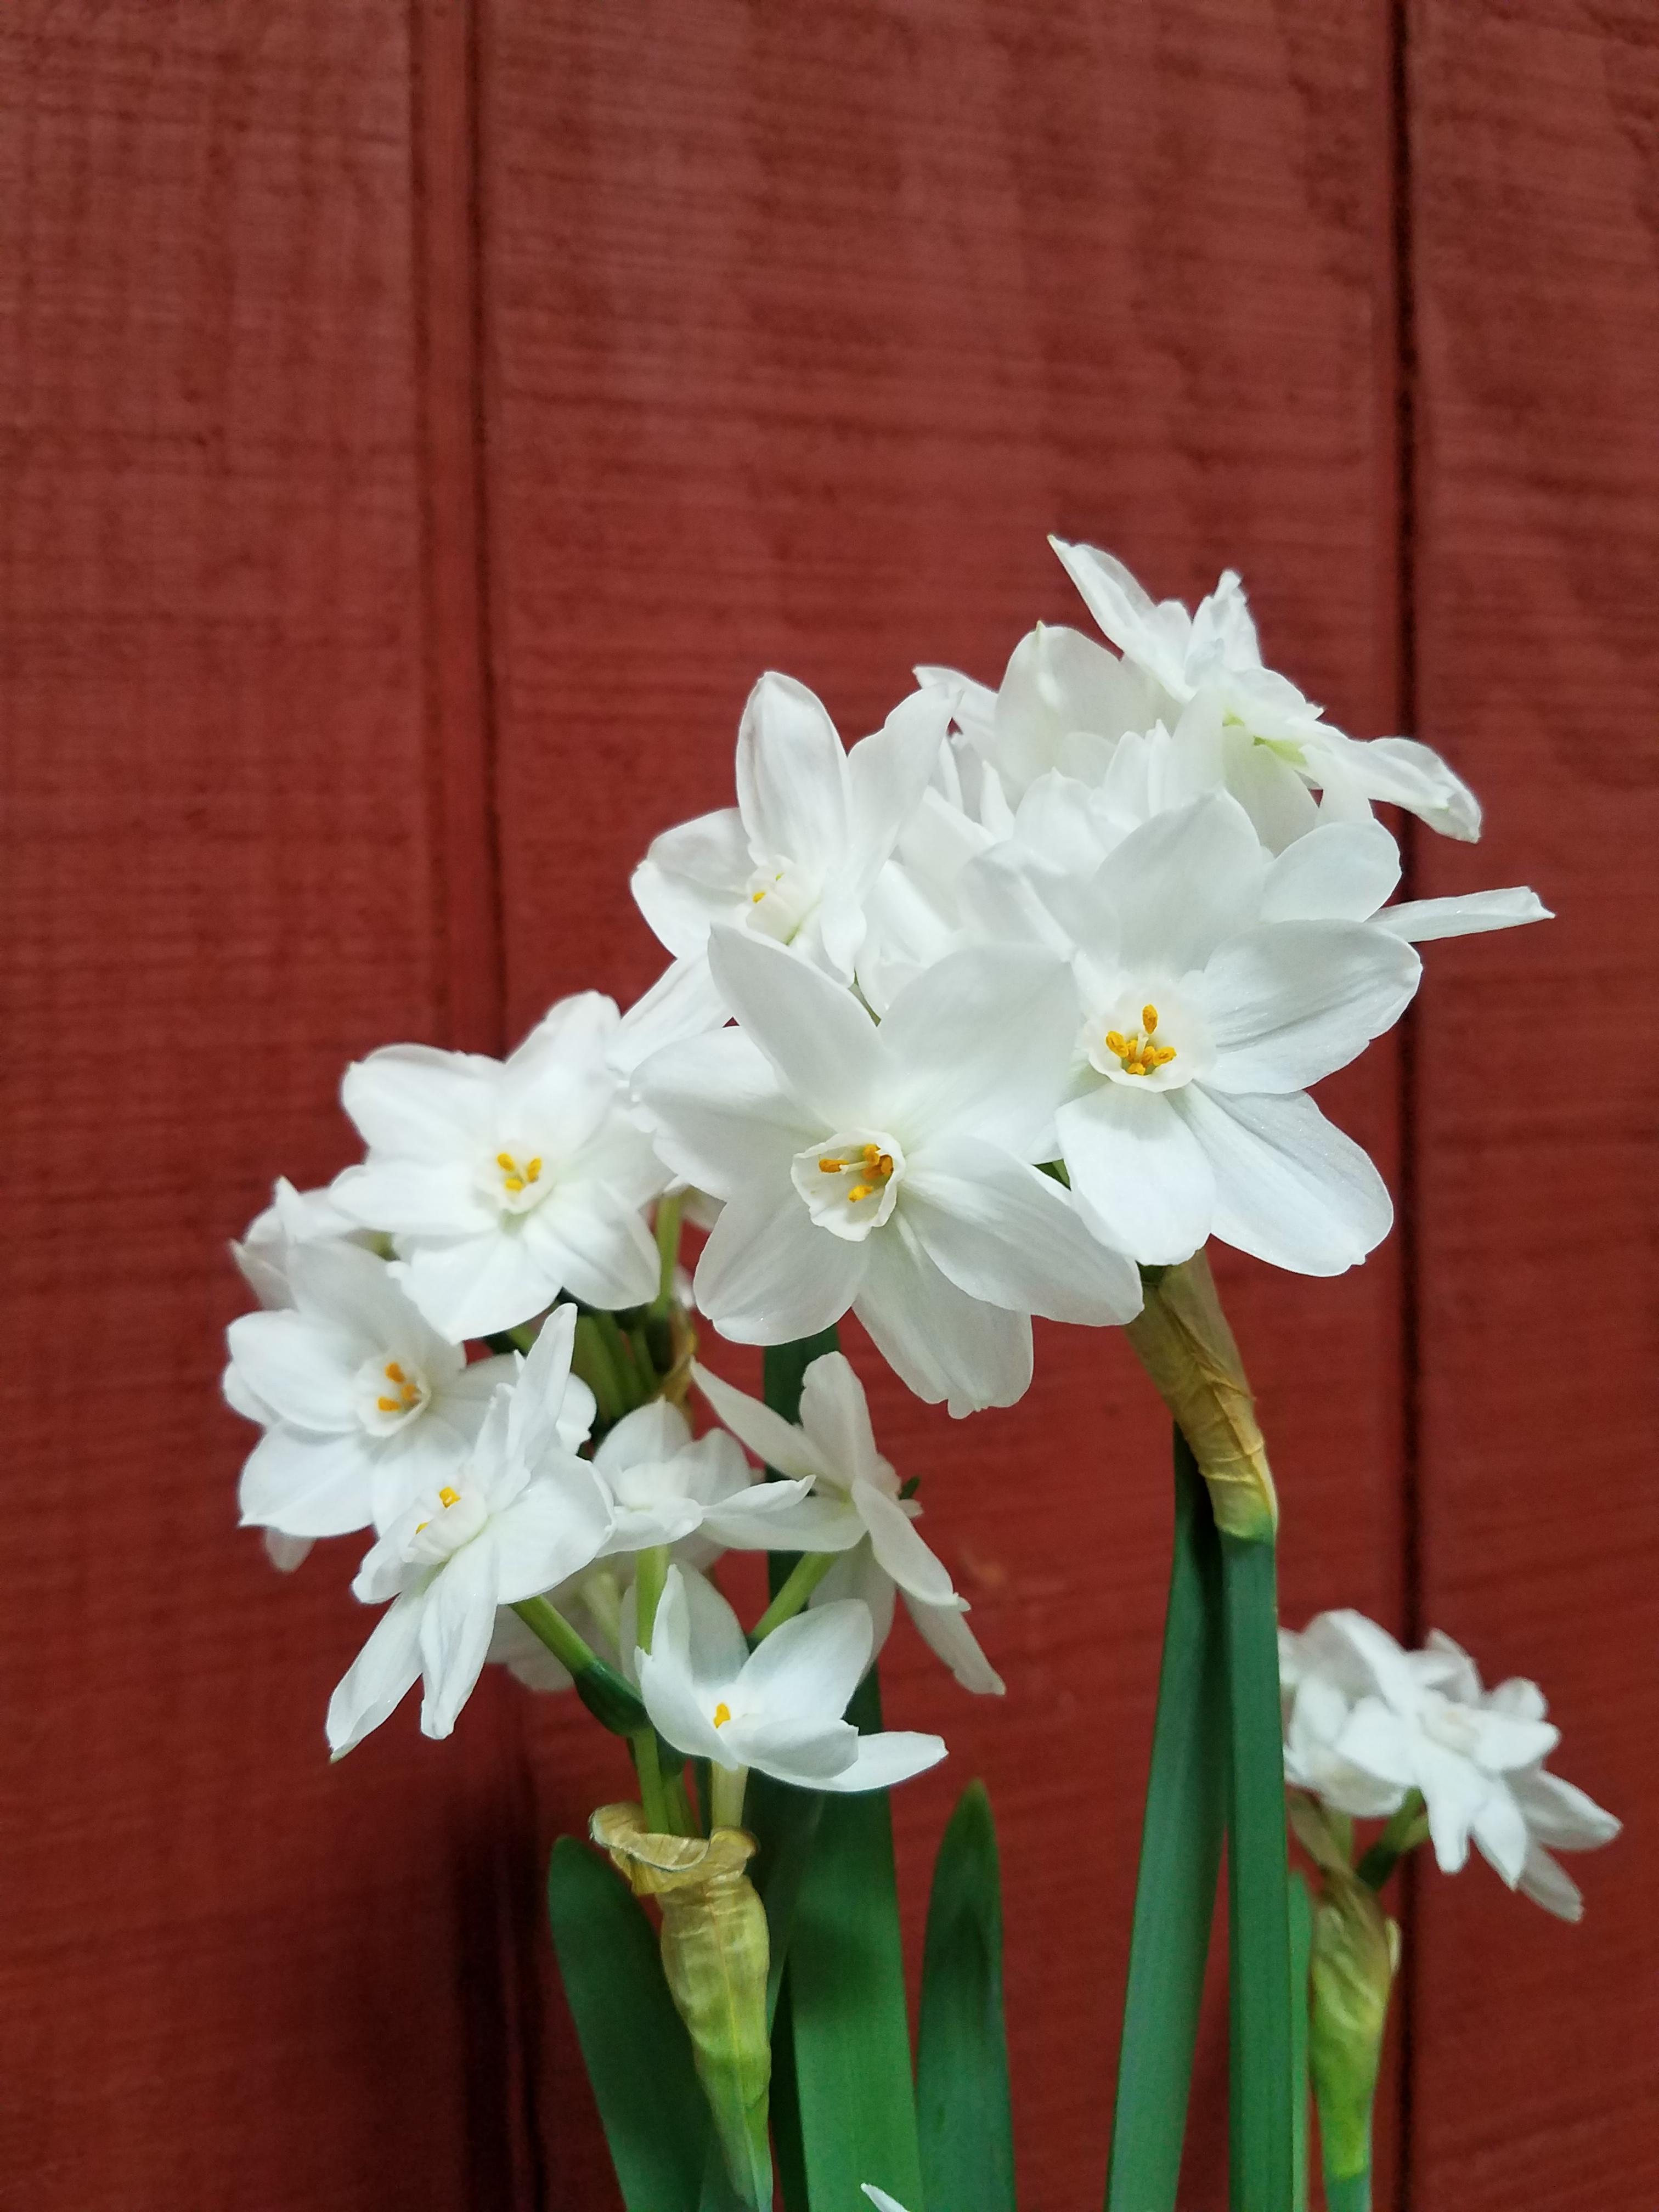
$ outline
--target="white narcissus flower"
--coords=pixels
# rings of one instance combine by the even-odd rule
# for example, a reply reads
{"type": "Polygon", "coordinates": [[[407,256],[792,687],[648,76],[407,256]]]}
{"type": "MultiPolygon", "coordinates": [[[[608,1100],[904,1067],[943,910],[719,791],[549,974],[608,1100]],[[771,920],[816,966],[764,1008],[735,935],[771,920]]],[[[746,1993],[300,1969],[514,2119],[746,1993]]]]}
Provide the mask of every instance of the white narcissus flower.
{"type": "MultiPolygon", "coordinates": [[[[1598,1847],[1619,1833],[1620,1823],[1582,1792],[1543,1768],[1559,1738],[1536,1685],[1516,1677],[1486,1693],[1470,1658],[1449,1638],[1435,1631],[1422,1651],[1405,1652],[1388,1632],[1358,1613],[1345,1610],[1319,1616],[1301,1642],[1304,1675],[1295,1694],[1299,1707],[1316,1672],[1352,1703],[1352,1710],[1329,1747],[1336,1760],[1401,1796],[1414,1788],[1424,1799],[1437,1863],[1448,1873],[1462,1868],[1471,1840],[1504,1881],[1561,1918],[1577,1919],[1583,1909],[1579,1893],[1550,1852],[1598,1847]]],[[[1340,1810],[1350,1810],[1341,1783],[1316,1790],[1340,1810]]]]}
{"type": "MultiPolygon", "coordinates": [[[[462,1348],[444,1340],[423,1320],[379,1257],[349,1243],[322,1242],[288,1248],[283,1265],[291,1304],[241,1316],[229,1325],[224,1391],[233,1407],[267,1431],[245,1463],[240,1490],[240,1521],[297,1538],[330,1537],[370,1525],[384,1529],[417,1496],[439,1487],[467,1456],[495,1389],[514,1373],[511,1358],[489,1358],[469,1364],[462,1348]]],[[[573,1449],[584,1440],[592,1419],[592,1398],[578,1382],[568,1403],[573,1449]]]]}
{"type": "Polygon", "coordinates": [[[671,1567],[654,1622],[651,1650],[637,1655],[640,1691],[654,1725],[680,1751],[732,1772],[753,1768],[802,1789],[844,1792],[889,1787],[933,1766],[946,1754],[938,1736],[892,1731],[861,1735],[842,1716],[867,1666],[874,1640],[869,1613],[850,1600],[786,1620],[750,1653],[737,1615],[708,1582],[671,1567]]]}
{"type": "Polygon", "coordinates": [[[376,1238],[339,1209],[327,1189],[300,1191],[286,1178],[279,1176],[274,1185],[272,1202],[249,1225],[240,1243],[233,1242],[230,1248],[235,1263],[264,1307],[276,1309],[292,1304],[287,1273],[290,1256],[298,1248],[319,1243],[350,1243],[373,1249],[376,1238]]]}
{"type": "Polygon", "coordinates": [[[606,1433],[592,1460],[613,1502],[613,1528],[605,1554],[622,1555],[658,1546],[671,1546],[695,1535],[732,1549],[795,1549],[801,1543],[790,1514],[811,1487],[809,1480],[758,1482],[733,1437],[715,1430],[694,1441],[690,1423],[678,1407],[659,1398],[628,1413],[606,1433]]]}
{"type": "Polygon", "coordinates": [[[337,1205],[356,1220],[392,1234],[409,1295],[435,1328],[458,1341],[522,1325],[563,1291],[598,1307],[617,1309],[647,1302],[658,1288],[659,1255],[640,1211],[666,1180],[607,1060],[620,1020],[613,1001],[591,992],[562,1000],[506,1061],[416,1046],[387,1047],[347,1070],[342,1100],[368,1146],[367,1161],[342,1173],[331,1189],[337,1205]]]}
{"type": "Polygon", "coordinates": [[[495,1393],[471,1455],[442,1485],[404,1510],[367,1554],[352,1589],[364,1603],[392,1601],[329,1705],[327,1735],[333,1756],[341,1757],[392,1713],[417,1678],[426,1678],[421,1728],[434,1738],[448,1735],[490,1652],[499,1608],[544,1593],[597,1559],[611,1531],[611,1502],[592,1468],[568,1448],[562,1431],[576,1312],[566,1304],[550,1316],[515,1383],[495,1393]]]}
{"type": "Polygon", "coordinates": [[[1430,747],[1399,736],[1358,743],[1332,726],[1290,680],[1262,665],[1257,635],[1237,575],[1229,570],[1193,614],[1177,601],[1153,602],[1120,561],[1093,548],[1053,538],[1049,541],[1102,630],[1133,665],[1158,685],[1176,710],[1203,696],[1220,710],[1226,786],[1244,803],[1269,849],[1279,851],[1321,818],[1364,817],[1372,801],[1398,804],[1445,834],[1468,842],[1479,837],[1481,811],[1472,793],[1430,747]],[[1322,807],[1315,809],[1313,790],[1322,794],[1322,807]]]}
{"type": "Polygon", "coordinates": [[[737,750],[738,805],[691,821],[656,838],[633,878],[634,896],[648,924],[686,972],[671,971],[650,997],[672,1000],[680,1020],[697,993],[707,998],[712,1022],[720,1019],[719,988],[701,982],[710,928],[722,922],[757,931],[849,981],[865,932],[864,902],[928,781],[948,724],[953,697],[936,689],[918,692],[896,708],[881,730],[846,751],[826,711],[812,692],[787,677],[769,672],[757,682],[744,710],[737,750]]]}
{"type": "Polygon", "coordinates": [[[886,1358],[915,1393],[957,1413],[1017,1401],[1030,1381],[1030,1315],[1089,1323],[1122,1322],[1139,1310],[1139,1281],[1132,1266],[1092,1238],[1062,1188],[1031,1164],[1053,1157],[1054,1107],[1062,1093],[1077,1026],[1074,994],[1063,962],[1018,947],[952,955],[901,990],[879,1027],[850,991],[763,939],[724,928],[714,933],[710,951],[717,983],[742,1024],[663,1052],[641,1067],[637,1085],[662,1157],[675,1172],[726,1201],[694,1279],[698,1306],[733,1341],[778,1344],[819,1332],[853,1309],[886,1358]]]}
{"type": "Polygon", "coordinates": [[[921,1509],[901,1498],[898,1475],[877,1449],[864,1389],[845,1355],[834,1352],[812,1361],[805,1370],[798,1425],[694,1363],[692,1377],[727,1430],[779,1474],[797,1480],[812,1496],[789,1515],[793,1546],[807,1551],[848,1551],[868,1537],[880,1566],[912,1596],[930,1606],[958,1606],[948,1571],[913,1526],[921,1509]]]}
{"type": "Polygon", "coordinates": [[[958,1593],[948,1602],[929,1604],[899,1587],[875,1557],[868,1537],[853,1549],[841,1553],[808,1600],[809,1608],[854,1598],[865,1605],[871,1613],[874,1632],[872,1659],[880,1656],[891,1632],[897,1596],[902,1595],[905,1607],[921,1638],[963,1688],[976,1695],[1003,1696],[1006,1687],[968,1625],[969,1606],[958,1593]]]}

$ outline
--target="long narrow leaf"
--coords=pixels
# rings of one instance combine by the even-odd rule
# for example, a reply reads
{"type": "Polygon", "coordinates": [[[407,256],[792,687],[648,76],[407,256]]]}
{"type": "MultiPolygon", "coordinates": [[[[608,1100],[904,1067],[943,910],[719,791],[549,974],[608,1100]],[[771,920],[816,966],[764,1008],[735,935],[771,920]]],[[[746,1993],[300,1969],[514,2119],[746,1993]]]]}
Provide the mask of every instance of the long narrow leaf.
{"type": "Polygon", "coordinates": [[[698,2212],[711,2131],[708,2109],[693,2067],[690,2043],[664,1981],[654,1930],[644,1911],[617,1875],[574,1838],[565,1836],[553,1847],[548,1887],[550,1917],[561,1973],[627,2212],[698,2212]]]}
{"type": "Polygon", "coordinates": [[[1291,1876],[1289,1901],[1291,1978],[1291,2063],[1293,2107],[1293,2212],[1308,2212],[1310,2094],[1309,2033],[1310,1978],[1313,1929],[1313,1910],[1307,1883],[1298,1872],[1291,1876]]]}
{"type": "Polygon", "coordinates": [[[1191,2072],[1218,1884],[1225,1804],[1226,1716],[1219,1547],[1206,1486],[1179,1428],[1174,1437],[1175,1536],[1152,1761],[1147,1789],[1119,2068],[1107,2201],[1109,2212],[1172,2212],[1176,2202],[1191,2072]]]}
{"type": "MultiPolygon", "coordinates": [[[[811,2212],[836,2212],[860,2204],[860,2185],[872,2182],[914,2212],[924,2212],[888,1793],[872,1790],[828,1796],[796,1909],[788,1966],[789,2019],[805,2162],[811,2212]]],[[[880,1698],[873,1670],[854,1696],[847,1716],[864,1731],[880,1729],[880,1698]]]]}
{"type": "Polygon", "coordinates": [[[975,2207],[975,2212],[1012,2212],[1015,2205],[1012,2130],[1003,2000],[1001,1905],[998,1850],[989,1800],[982,1784],[975,1780],[965,1790],[943,1838],[935,1863],[927,1920],[918,2033],[916,2111],[923,2178],[928,2201],[938,2207],[975,2207]]]}
{"type": "Polygon", "coordinates": [[[1231,1755],[1229,1851],[1231,2067],[1230,2093],[1231,2203],[1234,2212],[1289,2212],[1292,2202],[1291,1978],[1274,1554],[1271,1541],[1221,1537],[1231,1755]]]}

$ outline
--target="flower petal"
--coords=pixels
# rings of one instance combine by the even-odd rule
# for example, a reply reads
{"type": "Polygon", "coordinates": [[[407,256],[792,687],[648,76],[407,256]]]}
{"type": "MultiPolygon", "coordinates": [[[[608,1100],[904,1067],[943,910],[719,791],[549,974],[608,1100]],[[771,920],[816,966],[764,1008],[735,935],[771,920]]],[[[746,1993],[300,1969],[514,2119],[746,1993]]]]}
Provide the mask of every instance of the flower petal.
{"type": "Polygon", "coordinates": [[[823,1132],[868,1121],[873,1101],[887,1087],[884,1079],[889,1060],[876,1024],[850,991],[783,947],[750,932],[720,927],[711,932],[709,957],[714,979],[744,1030],[771,1061],[782,1085],[810,1115],[818,1117],[823,1132]]]}
{"type": "Polygon", "coordinates": [[[450,1556],[428,1589],[420,1626],[420,1650],[425,1687],[421,1719],[422,1732],[431,1739],[447,1738],[482,1674],[495,1625],[496,1562],[491,1533],[488,1531],[450,1556]]]}
{"type": "Polygon", "coordinates": [[[947,1605],[956,1595],[948,1571],[923,1540],[898,1502],[866,1481],[854,1485],[851,1501],[869,1534],[875,1559],[902,1589],[924,1604],[947,1605]]]}
{"type": "Polygon", "coordinates": [[[1099,879],[1117,908],[1120,920],[1119,960],[1136,988],[1178,978],[1206,964],[1219,945],[1254,921],[1267,865],[1257,836],[1243,807],[1227,793],[1212,793],[1182,809],[1156,816],[1130,833],[1104,862],[1099,879]]]}
{"type": "Polygon", "coordinates": [[[734,807],[702,816],[658,836],[634,873],[630,885],[636,905],[654,934],[668,951],[682,959],[702,951],[711,923],[739,909],[754,864],[740,814],[734,807]]]}
{"type": "Polygon", "coordinates": [[[805,1370],[800,1401],[800,1426],[824,1469],[845,1486],[859,1480],[878,1480],[884,1466],[875,1443],[866,1392],[854,1368],[842,1352],[832,1352],[812,1360],[805,1370]]]}
{"type": "Polygon", "coordinates": [[[873,1632],[869,1610],[856,1601],[841,1601],[795,1615],[765,1637],[747,1660],[738,1680],[738,1692],[745,1707],[772,1719],[806,1724],[839,1720],[864,1674],[872,1650],[873,1632]]]}
{"type": "Polygon", "coordinates": [[[421,1674],[420,1637],[426,1595],[422,1589],[398,1596],[376,1624],[359,1655],[334,1692],[327,1711],[326,1735],[331,1754],[337,1759],[390,1716],[421,1674]]]}
{"type": "Polygon", "coordinates": [[[934,1141],[908,1170],[900,1203],[902,1213],[928,1255],[961,1291],[994,1305],[1062,1321],[1096,1325],[1127,1322],[1140,1310],[1141,1290],[1135,1267],[1119,1252],[1109,1250],[1095,1237],[1060,1184],[993,1146],[963,1135],[934,1141]]]}
{"type": "Polygon", "coordinates": [[[907,1594],[906,1604],[917,1629],[932,1650],[945,1663],[959,1686],[974,1694],[1002,1696],[1006,1686],[988,1661],[967,1623],[967,1607],[959,1598],[945,1606],[920,1603],[907,1594]]]}
{"type": "Polygon", "coordinates": [[[724,1425],[758,1458],[786,1476],[814,1480],[829,1471],[822,1455],[803,1430],[695,1361],[690,1369],[692,1379],[724,1425]]]}
{"type": "Polygon", "coordinates": [[[1156,1092],[1137,1093],[1119,1084],[1104,1083],[1061,1109],[1056,1118],[1060,1152],[1066,1166],[1079,1215],[1107,1245],[1144,1265],[1175,1264],[1192,1255],[1209,1236],[1215,1201],[1215,1182],[1204,1151],[1169,1097],[1156,1092]]]}
{"type": "Polygon", "coordinates": [[[602,1553],[612,1529],[611,1504],[588,1463],[569,1456],[529,1483],[492,1526],[496,1577],[494,1602],[509,1605],[543,1594],[590,1565],[602,1553]]]}
{"type": "Polygon", "coordinates": [[[1221,1098],[1195,1084],[1170,1095],[1204,1150],[1217,1185],[1212,1233],[1231,1245],[1273,1265],[1310,1275],[1334,1275],[1361,1261],[1388,1233],[1394,1214],[1387,1188],[1364,1151],[1326,1119],[1307,1095],[1221,1098]]]}
{"type": "Polygon", "coordinates": [[[782,1086],[772,1065],[748,1034],[732,1028],[679,1042],[641,1061],[635,1083],[643,1109],[653,1123],[659,1157],[689,1184],[726,1200],[751,1184],[757,1175],[774,1166],[787,1179],[789,1160],[823,1131],[782,1086]]]}
{"type": "Polygon", "coordinates": [[[807,688],[785,675],[768,672],[757,681],[745,705],[738,732],[736,769],[739,810],[755,856],[762,861],[791,861],[823,868],[839,856],[848,842],[848,761],[835,726],[821,702],[807,688]]]}
{"type": "Polygon", "coordinates": [[[1553,1773],[1540,1771],[1512,1775],[1510,1784],[1526,1818],[1529,1831],[1540,1843],[1556,1850],[1588,1850],[1605,1845],[1620,1832],[1621,1823],[1578,1788],[1553,1773]]]}
{"type": "Polygon", "coordinates": [[[342,1103],[368,1145],[374,1151],[395,1157],[441,1164],[489,1146],[501,1073],[500,1063],[481,1056],[444,1051],[418,1044],[385,1047],[347,1068],[342,1084],[342,1103]]]}
{"type": "Polygon", "coordinates": [[[867,1241],[868,1269],[854,1309],[878,1349],[912,1391],[927,1403],[945,1401],[953,1417],[1018,1401],[1031,1382],[1032,1351],[1030,1318],[970,1297],[949,1279],[923,1249],[902,1212],[867,1241]]]}
{"type": "Polygon", "coordinates": [[[532,1217],[520,1216],[477,1236],[418,1246],[404,1261],[394,1263],[394,1273],[425,1318],[453,1341],[479,1338],[526,1323],[551,1302],[561,1285],[537,1248],[518,1226],[532,1217]]]}
{"type": "Polygon", "coordinates": [[[1063,1094],[1079,1025],[1075,989],[1064,961],[1042,949],[1006,946],[968,949],[947,955],[896,993],[879,1032],[900,1074],[894,1111],[901,1117],[897,1133],[908,1147],[957,1128],[1002,1146],[1024,1158],[1047,1157],[1054,1109],[1063,1094]]]}
{"type": "Polygon", "coordinates": [[[1422,964],[1409,945],[1362,923],[1292,921],[1267,925],[1240,936],[1218,951],[1205,971],[1202,990],[1217,1055],[1205,1083],[1215,1091],[1279,1094],[1301,1090],[1346,1065],[1398,1019],[1418,985],[1422,964]]]}
{"type": "Polygon", "coordinates": [[[367,1340],[356,1340],[331,1326],[287,1309],[241,1315],[229,1325],[226,1340],[233,1364],[242,1383],[276,1415],[306,1429],[325,1433],[342,1433],[359,1429],[355,1404],[356,1372],[374,1347],[367,1340]]]}
{"type": "Polygon", "coordinates": [[[1381,823],[1371,822],[1322,823],[1281,851],[1267,872],[1260,917],[1264,923],[1305,920],[1367,921],[1391,896],[1401,878],[1401,855],[1395,840],[1381,823]]]}
{"type": "Polygon", "coordinates": [[[368,1526],[373,1516],[374,1453],[364,1432],[324,1436],[279,1424],[268,1430],[244,1464],[238,1491],[240,1524],[270,1528],[294,1537],[317,1538],[341,1534],[368,1526]]]}
{"type": "Polygon", "coordinates": [[[642,1215],[601,1185],[576,1183],[557,1189],[533,1212],[522,1218],[525,1237],[556,1286],[591,1305],[612,1311],[647,1303],[656,1294],[661,1261],[642,1215]]]}
{"type": "Polygon", "coordinates": [[[843,1793],[890,1788],[939,1764],[947,1754],[947,1746],[938,1735],[898,1731],[887,1731],[859,1736],[857,1751],[852,1763],[834,1775],[818,1779],[817,1788],[843,1793]]]}
{"type": "Polygon", "coordinates": [[[1415,944],[1529,924],[1554,917],[1529,888],[1517,887],[1402,903],[1378,913],[1374,918],[1375,926],[1415,944]]]}
{"type": "Polygon", "coordinates": [[[781,1194],[758,1190],[732,1197],[707,1241],[694,1278],[696,1303],[720,1333],[734,1342],[778,1344],[817,1334],[840,1319],[859,1295],[878,1232],[863,1243],[850,1242],[817,1227],[793,1187],[786,1186],[781,1194]]]}

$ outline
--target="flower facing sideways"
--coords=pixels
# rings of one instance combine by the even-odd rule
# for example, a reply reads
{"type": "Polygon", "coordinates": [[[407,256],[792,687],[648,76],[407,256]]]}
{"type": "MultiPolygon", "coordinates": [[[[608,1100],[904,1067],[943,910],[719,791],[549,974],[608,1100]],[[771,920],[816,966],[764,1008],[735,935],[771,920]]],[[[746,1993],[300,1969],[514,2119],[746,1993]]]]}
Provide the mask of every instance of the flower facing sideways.
{"type": "Polygon", "coordinates": [[[967,952],[945,959],[901,990],[879,1027],[852,993],[763,939],[718,929],[710,945],[715,978],[741,1024],[656,1054],[640,1069],[639,1089],[663,1158],[678,1175],[726,1201],[696,1269],[696,1300],[717,1328],[733,1341],[779,1343],[815,1334],[854,1309],[885,1357],[917,1395],[960,1413],[1018,1400],[1030,1380],[1030,1314],[1090,1323],[1125,1321],[1139,1308],[1139,1285],[1133,1267],[1091,1238],[1062,1188],[1031,1164],[1053,1157],[1054,1109],[1062,1094],[1078,1023],[1066,966],[1053,955],[1019,947],[967,952]]]}
{"type": "MultiPolygon", "coordinates": [[[[240,1493],[242,1522],[297,1538],[325,1538],[373,1524],[384,1530],[418,1496],[437,1490],[466,1459],[495,1389],[514,1375],[513,1359],[495,1357],[468,1364],[462,1348],[442,1339],[422,1317],[380,1258],[350,1243],[320,1242],[291,1247],[283,1261],[290,1305],[240,1316],[228,1327],[225,1394],[234,1407],[266,1430],[244,1468],[240,1493]]],[[[591,1397],[578,1382],[566,1403],[572,1450],[584,1439],[593,1416],[591,1397]]]]}
{"type": "Polygon", "coordinates": [[[1355,1612],[1320,1615],[1302,1638],[1285,1640],[1287,1668],[1297,1678],[1291,1722],[1316,1683],[1323,1686],[1287,1778],[1311,1789],[1337,1810],[1367,1814],[1390,1808],[1377,1793],[1390,1792],[1395,1807],[1411,1789],[1421,1793],[1438,1864],[1449,1874],[1465,1864],[1470,1839],[1510,1888],[1518,1887],[1559,1917],[1577,1919],[1583,1899],[1551,1851],[1597,1848],[1619,1833],[1620,1823],[1585,1795],[1543,1767],[1559,1739],[1536,1685],[1516,1677],[1486,1692],[1469,1657],[1449,1638],[1432,1632],[1423,1651],[1406,1652],[1385,1631],[1355,1612]]]}
{"type": "Polygon", "coordinates": [[[509,1328],[531,1320],[562,1291],[594,1305],[617,1309],[646,1302],[657,1288],[659,1259],[640,1210],[664,1183],[648,1140],[631,1119],[607,1057],[620,1023],[614,1002],[591,992],[560,1001],[507,1061],[416,1046],[386,1047],[347,1070],[342,1101],[368,1146],[367,1161],[337,1177],[331,1194],[340,1208],[366,1225],[392,1233],[410,1297],[434,1328],[456,1340],[509,1328]]]}
{"type": "Polygon", "coordinates": [[[894,1731],[861,1735],[842,1717],[872,1656],[872,1629],[868,1611],[854,1601],[846,1601],[786,1620],[750,1653],[738,1618],[711,1583],[672,1567],[655,1620],[651,1650],[638,1654],[641,1692],[654,1725],[676,1748],[732,1772],[754,1768],[799,1788],[842,1792],[889,1787],[933,1766],[946,1754],[938,1736],[894,1731]]]}
{"type": "Polygon", "coordinates": [[[678,1543],[695,1535],[732,1549],[794,1549],[802,1540],[791,1514],[811,1489],[810,1481],[758,1482],[733,1437],[715,1430],[694,1441],[687,1417],[670,1402],[658,1398],[629,1413],[609,1431],[593,1455],[592,1464],[612,1502],[613,1528],[604,1551],[607,1557],[678,1543]]]}
{"type": "Polygon", "coordinates": [[[560,1425],[567,1391],[576,1310],[566,1304],[550,1316],[515,1383],[495,1393],[471,1455],[439,1488],[407,1508],[368,1553],[352,1588],[364,1603],[392,1601],[331,1701],[326,1725],[331,1750],[338,1758],[389,1716],[417,1678],[426,1679],[421,1728],[432,1738],[448,1735],[489,1654],[499,1608],[544,1593],[590,1564],[602,1550],[612,1528],[611,1503],[592,1468],[568,1449],[560,1425]]]}

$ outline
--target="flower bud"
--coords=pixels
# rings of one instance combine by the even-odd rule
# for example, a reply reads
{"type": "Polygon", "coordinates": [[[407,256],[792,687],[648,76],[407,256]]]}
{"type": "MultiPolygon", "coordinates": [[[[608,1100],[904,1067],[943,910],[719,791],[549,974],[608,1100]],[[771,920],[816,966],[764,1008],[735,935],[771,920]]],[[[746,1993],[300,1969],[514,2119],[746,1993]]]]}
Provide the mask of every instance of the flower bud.
{"type": "Polygon", "coordinates": [[[1126,1331],[1177,1424],[1206,1482],[1217,1524],[1224,1534],[1255,1540],[1272,1540],[1278,1522],[1276,1497],[1251,1393],[1237,1346],[1222,1311],[1204,1251],[1178,1266],[1143,1271],[1144,1310],[1126,1331]]]}
{"type": "Polygon", "coordinates": [[[1399,1924],[1385,1916],[1373,1891],[1345,1868],[1327,1865],[1314,1922],[1309,2057],[1320,2123],[1323,2165],[1328,2178],[1344,2180],[1370,2171],[1372,2106],[1400,1941],[1399,1924]]]}
{"type": "Polygon", "coordinates": [[[769,1947],[764,1907],[744,1869],[757,1846],[742,1829],[718,1826],[708,1839],[650,1832],[637,1804],[601,1807],[592,1816],[590,1832],[640,1896],[655,1896],[662,1911],[661,1956],[668,1988],[690,2038],[694,2058],[734,2186],[745,2205],[769,2212],[774,2198],[768,2126],[770,2056],[766,2008],[769,1947]]]}

